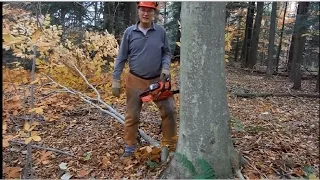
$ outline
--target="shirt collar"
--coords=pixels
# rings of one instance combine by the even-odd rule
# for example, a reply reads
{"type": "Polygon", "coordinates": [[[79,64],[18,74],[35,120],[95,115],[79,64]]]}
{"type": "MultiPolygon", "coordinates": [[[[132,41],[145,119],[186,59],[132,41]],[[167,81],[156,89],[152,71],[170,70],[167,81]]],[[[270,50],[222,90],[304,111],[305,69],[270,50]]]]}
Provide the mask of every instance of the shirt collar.
{"type": "MultiPolygon", "coordinates": [[[[134,30],[139,31],[138,25],[140,22],[141,21],[137,21],[137,24],[136,22],[134,30]]],[[[151,27],[150,29],[156,30],[155,24],[152,20],[151,27]]]]}

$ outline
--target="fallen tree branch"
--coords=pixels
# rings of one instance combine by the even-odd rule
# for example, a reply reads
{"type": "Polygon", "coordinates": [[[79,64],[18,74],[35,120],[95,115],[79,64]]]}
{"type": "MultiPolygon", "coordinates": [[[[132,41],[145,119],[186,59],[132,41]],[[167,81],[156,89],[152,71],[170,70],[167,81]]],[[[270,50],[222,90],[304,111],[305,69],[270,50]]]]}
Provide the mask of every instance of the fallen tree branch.
{"type": "MultiPolygon", "coordinates": [[[[32,166],[32,145],[31,147],[32,142],[31,142],[27,145],[27,149],[26,162],[24,168],[23,178],[27,179],[31,178],[32,180],[34,177],[32,166]]],[[[33,82],[35,78],[35,74],[36,58],[36,54],[37,48],[34,44],[33,46],[33,50],[34,56],[32,64],[31,81],[33,82]]],[[[34,107],[34,84],[31,84],[30,94],[31,98],[31,103],[30,101],[31,107],[32,110],[34,107]]],[[[29,121],[30,126],[33,122],[34,112],[31,112],[31,115],[29,121]]],[[[28,137],[31,137],[31,132],[28,132],[28,137]]]]}
{"type": "MultiPolygon", "coordinates": [[[[51,77],[47,75],[47,78],[51,80],[52,82],[56,84],[60,87],[64,89],[68,92],[74,95],[76,95],[84,101],[98,109],[103,112],[113,117],[119,122],[122,124],[124,124],[124,116],[123,116],[106,103],[101,100],[100,101],[96,99],[91,98],[86,95],[85,95],[82,93],[68,88],[54,81],[51,77]],[[107,111],[95,103],[92,102],[92,100],[95,100],[102,103],[103,104],[109,109],[107,111]]],[[[139,128],[139,132],[142,138],[144,139],[152,145],[155,146],[160,146],[160,143],[149,136],[141,130],[139,128]]]]}
{"type": "Polygon", "coordinates": [[[81,76],[89,86],[90,87],[94,90],[97,95],[97,98],[98,102],[102,103],[102,104],[108,108],[108,110],[115,114],[117,116],[121,118],[122,119],[124,119],[124,116],[123,116],[115,110],[109,105],[103,101],[101,100],[101,96],[97,89],[92,85],[90,84],[83,73],[74,65],[74,67],[76,70],[81,76]]]}
{"type": "MultiPolygon", "coordinates": [[[[31,147],[39,149],[42,149],[55,152],[62,154],[64,154],[70,156],[75,157],[75,155],[71,153],[62,151],[57,149],[51,148],[46,147],[37,145],[31,145],[31,147]]],[[[10,140],[9,142],[17,144],[26,145],[25,143],[20,141],[10,140]]]]}
{"type": "MultiPolygon", "coordinates": [[[[244,71],[252,73],[254,72],[258,74],[266,74],[266,72],[262,70],[251,69],[247,68],[242,68],[230,66],[227,67],[230,68],[231,70],[231,68],[244,71]]],[[[307,75],[305,75],[301,74],[301,79],[304,80],[308,80],[312,79],[317,78],[318,75],[313,74],[307,75]]],[[[277,72],[273,71],[272,75],[278,76],[289,77],[289,73],[287,72],[277,72]]]]}
{"type": "Polygon", "coordinates": [[[320,98],[320,95],[318,94],[310,94],[300,93],[294,94],[290,92],[288,93],[232,93],[236,96],[246,98],[265,97],[263,98],[272,96],[279,97],[299,97],[316,98],[320,98]]]}

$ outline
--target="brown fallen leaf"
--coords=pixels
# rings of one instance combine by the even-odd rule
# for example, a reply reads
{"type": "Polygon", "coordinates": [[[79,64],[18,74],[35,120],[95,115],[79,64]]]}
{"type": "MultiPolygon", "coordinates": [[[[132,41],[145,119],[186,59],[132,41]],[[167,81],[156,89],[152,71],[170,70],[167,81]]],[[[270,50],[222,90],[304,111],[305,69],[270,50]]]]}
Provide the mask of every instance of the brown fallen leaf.
{"type": "Polygon", "coordinates": [[[104,168],[107,167],[110,163],[111,165],[110,158],[106,156],[103,156],[102,161],[102,167],[104,168]]]}
{"type": "Polygon", "coordinates": [[[6,179],[7,178],[20,178],[20,174],[21,168],[19,167],[6,167],[5,166],[4,171],[7,175],[6,179]]]}
{"type": "Polygon", "coordinates": [[[52,152],[51,151],[47,151],[43,150],[42,152],[41,150],[41,155],[40,159],[41,163],[45,165],[46,164],[47,164],[51,161],[48,160],[48,156],[51,156],[52,154],[52,152]]]}
{"type": "Polygon", "coordinates": [[[79,171],[78,175],[79,177],[83,177],[87,175],[88,173],[88,171],[84,170],[80,170],[82,171],[79,171]]]}
{"type": "Polygon", "coordinates": [[[152,148],[149,146],[147,146],[146,149],[147,153],[151,153],[152,152],[152,148]]]}
{"type": "Polygon", "coordinates": [[[128,170],[134,166],[132,165],[130,165],[126,167],[123,169],[128,170]]]}

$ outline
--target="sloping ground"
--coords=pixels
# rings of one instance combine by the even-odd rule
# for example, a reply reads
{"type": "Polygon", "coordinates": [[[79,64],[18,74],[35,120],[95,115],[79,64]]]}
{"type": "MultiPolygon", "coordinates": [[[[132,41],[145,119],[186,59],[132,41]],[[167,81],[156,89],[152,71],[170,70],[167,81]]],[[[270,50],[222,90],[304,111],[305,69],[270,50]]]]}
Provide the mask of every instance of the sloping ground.
{"type": "MultiPolygon", "coordinates": [[[[262,75],[250,75],[245,72],[232,69],[227,72],[227,85],[229,90],[228,99],[232,120],[232,136],[236,147],[246,159],[247,163],[242,170],[245,177],[252,179],[267,177],[272,178],[281,178],[304,177],[314,173],[318,178],[319,162],[319,99],[313,98],[281,97],[274,97],[249,99],[236,97],[231,93],[240,91],[249,92],[286,92],[291,85],[284,76],[268,80],[264,79],[262,75]]],[[[39,125],[37,130],[42,138],[39,144],[67,152],[72,152],[76,157],[39,149],[33,149],[33,166],[35,170],[35,178],[60,178],[66,172],[60,169],[65,163],[72,178],[146,178],[156,178],[163,168],[155,167],[151,162],[134,159],[123,164],[118,160],[123,151],[123,126],[111,117],[103,114],[94,109],[90,109],[88,105],[79,101],[72,101],[65,96],[59,99],[63,104],[75,106],[71,111],[52,106],[52,111],[64,115],[59,119],[50,123],[38,118],[39,125]]],[[[26,148],[20,145],[13,144],[3,149],[4,173],[3,178],[9,178],[8,173],[12,176],[20,177],[19,168],[23,168],[25,161],[26,148]]],[[[141,116],[140,128],[155,139],[160,140],[159,128],[160,118],[155,106],[145,103],[141,116]]],[[[7,134],[13,134],[23,127],[24,120],[12,118],[12,122],[8,125],[7,134]]],[[[314,93],[315,80],[303,81],[302,87],[306,93],[314,93]]],[[[114,100],[115,109],[124,114],[125,106],[125,98],[120,100],[114,100]]]]}
{"type": "MultiPolygon", "coordinates": [[[[252,99],[240,98],[230,95],[228,99],[230,110],[232,115],[233,129],[232,135],[237,149],[241,151],[248,162],[243,171],[244,174],[252,178],[287,178],[307,176],[313,173],[319,178],[319,98],[287,97],[279,97],[257,98],[252,99]]],[[[245,73],[245,72],[233,69],[228,72],[227,81],[228,87],[240,87],[231,91],[241,91],[265,93],[274,92],[288,92],[292,84],[284,77],[274,77],[271,79],[265,79],[263,75],[245,73]]],[[[314,94],[316,80],[304,80],[302,83],[302,91],[296,91],[290,90],[293,93],[305,93],[314,94]]]]}

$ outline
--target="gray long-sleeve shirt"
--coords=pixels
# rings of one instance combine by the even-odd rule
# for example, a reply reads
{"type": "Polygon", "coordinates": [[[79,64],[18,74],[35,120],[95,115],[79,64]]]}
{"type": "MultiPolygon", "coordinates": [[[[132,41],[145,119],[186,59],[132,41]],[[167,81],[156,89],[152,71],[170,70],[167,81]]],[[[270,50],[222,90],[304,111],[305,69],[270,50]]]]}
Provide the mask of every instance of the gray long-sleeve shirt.
{"type": "Polygon", "coordinates": [[[152,27],[147,31],[146,36],[138,27],[138,23],[131,26],[126,29],[122,38],[117,58],[115,63],[113,75],[113,79],[119,80],[125,64],[128,58],[130,71],[139,76],[147,79],[153,77],[160,75],[162,69],[169,70],[171,61],[170,52],[168,41],[165,29],[161,26],[154,23],[152,23],[152,27]]]}

